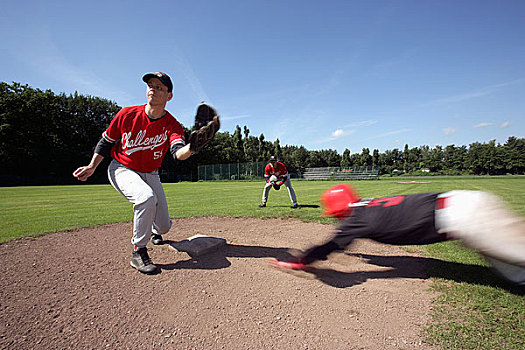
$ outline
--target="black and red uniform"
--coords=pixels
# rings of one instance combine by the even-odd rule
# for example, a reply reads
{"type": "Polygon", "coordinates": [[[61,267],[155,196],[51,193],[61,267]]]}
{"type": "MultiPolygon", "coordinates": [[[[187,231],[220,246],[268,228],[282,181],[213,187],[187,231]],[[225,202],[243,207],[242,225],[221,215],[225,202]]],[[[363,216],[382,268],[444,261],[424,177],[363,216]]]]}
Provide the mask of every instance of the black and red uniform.
{"type": "Polygon", "coordinates": [[[435,224],[435,212],[438,193],[418,193],[420,194],[403,195],[385,198],[363,200],[355,205],[350,216],[342,220],[333,238],[325,244],[308,249],[304,257],[304,262],[308,264],[316,260],[324,260],[328,254],[336,250],[343,250],[357,238],[366,238],[379,242],[394,245],[424,245],[447,240],[446,236],[437,232],[435,224]]]}

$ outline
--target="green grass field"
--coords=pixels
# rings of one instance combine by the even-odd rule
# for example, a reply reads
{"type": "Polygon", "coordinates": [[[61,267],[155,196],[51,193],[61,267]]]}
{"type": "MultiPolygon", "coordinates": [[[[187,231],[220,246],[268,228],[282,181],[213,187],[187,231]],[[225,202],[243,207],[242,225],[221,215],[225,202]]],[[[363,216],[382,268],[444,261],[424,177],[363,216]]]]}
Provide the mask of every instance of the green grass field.
{"type": "MultiPolygon", "coordinates": [[[[444,349],[525,349],[525,305],[524,288],[515,288],[501,282],[490,272],[484,260],[476,253],[463,248],[454,241],[416,248],[435,262],[430,273],[434,281],[432,289],[439,292],[433,310],[433,323],[428,326],[426,334],[429,340],[444,349]]],[[[22,237],[42,235],[46,233],[132,220],[131,205],[109,185],[91,185],[83,184],[78,186],[12,187],[0,188],[0,196],[5,199],[0,203],[0,243],[22,237]]],[[[329,181],[302,181],[294,180],[293,185],[302,209],[293,211],[285,187],[279,192],[271,191],[267,208],[261,209],[257,207],[261,199],[263,182],[205,182],[164,184],[171,217],[223,216],[268,218],[272,217],[293,218],[324,223],[335,223],[332,218],[320,217],[319,197],[324,190],[337,183],[329,181]]],[[[525,217],[525,176],[507,177],[451,177],[383,178],[378,181],[355,181],[351,183],[363,197],[383,197],[401,194],[462,189],[490,191],[502,197],[516,213],[525,217]],[[418,181],[426,183],[399,183],[418,181]]]]}

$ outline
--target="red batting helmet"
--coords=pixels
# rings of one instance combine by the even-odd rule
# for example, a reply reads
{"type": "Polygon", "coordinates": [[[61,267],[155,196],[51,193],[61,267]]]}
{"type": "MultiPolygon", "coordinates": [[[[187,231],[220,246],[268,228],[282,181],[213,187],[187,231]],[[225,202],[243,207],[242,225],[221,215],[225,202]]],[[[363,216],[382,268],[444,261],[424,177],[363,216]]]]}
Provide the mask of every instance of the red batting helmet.
{"type": "Polygon", "coordinates": [[[333,216],[339,219],[343,219],[351,214],[351,209],[350,204],[361,200],[351,185],[345,184],[339,184],[341,185],[336,185],[328,189],[322,194],[320,199],[321,203],[324,208],[323,216],[333,216]]]}

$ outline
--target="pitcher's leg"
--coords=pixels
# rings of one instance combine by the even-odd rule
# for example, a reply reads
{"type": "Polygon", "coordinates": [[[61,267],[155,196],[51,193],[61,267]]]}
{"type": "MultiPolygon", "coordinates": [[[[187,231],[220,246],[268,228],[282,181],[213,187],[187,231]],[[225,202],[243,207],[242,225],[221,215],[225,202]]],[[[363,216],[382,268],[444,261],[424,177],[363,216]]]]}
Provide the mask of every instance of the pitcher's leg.
{"type": "Polygon", "coordinates": [[[133,204],[134,217],[133,220],[133,235],[131,241],[132,244],[138,247],[145,247],[151,238],[153,221],[155,217],[157,199],[155,194],[151,187],[144,181],[140,174],[123,166],[116,161],[112,161],[108,169],[108,174],[110,182],[115,189],[124,196],[127,200],[133,204]]]}
{"type": "Polygon", "coordinates": [[[160,235],[166,233],[170,230],[172,222],[169,216],[169,212],[168,207],[166,196],[161,182],[158,173],[153,173],[147,174],[147,181],[150,186],[154,192],[157,199],[155,215],[153,222],[152,233],[156,235],[160,235]]]}

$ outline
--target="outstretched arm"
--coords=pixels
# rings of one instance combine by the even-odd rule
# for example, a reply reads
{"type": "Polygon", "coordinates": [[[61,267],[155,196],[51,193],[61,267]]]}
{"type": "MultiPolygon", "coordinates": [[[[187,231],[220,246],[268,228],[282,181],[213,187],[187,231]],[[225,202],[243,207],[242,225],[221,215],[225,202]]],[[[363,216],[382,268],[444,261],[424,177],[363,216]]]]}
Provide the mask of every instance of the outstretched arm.
{"type": "Polygon", "coordinates": [[[305,264],[309,264],[314,262],[318,260],[326,260],[328,255],[334,251],[341,249],[332,239],[324,244],[316,246],[311,247],[305,252],[301,259],[303,260],[305,264]]]}
{"type": "Polygon", "coordinates": [[[184,146],[179,148],[172,149],[172,153],[175,160],[179,160],[182,161],[188,159],[193,153],[190,148],[190,146],[192,145],[188,144],[184,146]]]}
{"type": "Polygon", "coordinates": [[[79,167],[72,175],[81,181],[85,181],[93,174],[97,167],[104,158],[109,156],[114,143],[109,141],[102,137],[97,144],[91,161],[87,166],[79,167]]]}
{"type": "Polygon", "coordinates": [[[310,264],[318,260],[327,260],[327,255],[336,250],[340,250],[339,246],[332,241],[328,241],[328,242],[322,245],[314,246],[312,247],[302,254],[291,259],[284,260],[270,259],[269,264],[273,266],[281,269],[294,270],[307,270],[311,268],[310,264]]]}
{"type": "Polygon", "coordinates": [[[97,153],[94,153],[90,163],[86,166],[79,167],[78,169],[73,172],[73,176],[77,178],[78,180],[82,181],[86,181],[95,171],[97,167],[104,158],[103,156],[97,153]]]}

